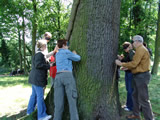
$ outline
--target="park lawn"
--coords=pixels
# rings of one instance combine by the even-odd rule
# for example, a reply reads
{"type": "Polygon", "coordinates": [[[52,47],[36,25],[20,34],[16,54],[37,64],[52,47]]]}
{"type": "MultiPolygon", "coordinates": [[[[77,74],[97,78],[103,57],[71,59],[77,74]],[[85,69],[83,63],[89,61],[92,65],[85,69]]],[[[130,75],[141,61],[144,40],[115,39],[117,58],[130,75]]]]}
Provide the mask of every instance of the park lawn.
{"type": "MultiPolygon", "coordinates": [[[[11,118],[9,117],[16,114],[19,114],[20,111],[26,110],[27,106],[31,93],[31,84],[28,83],[28,76],[0,76],[0,119],[5,120],[5,119],[8,120],[7,118],[11,118]]],[[[47,87],[45,91],[45,94],[46,96],[49,91],[50,87],[50,82],[49,82],[47,87]]]]}
{"type": "MultiPolygon", "coordinates": [[[[28,102],[31,92],[31,86],[32,85],[28,84],[28,76],[0,76],[0,120],[13,120],[12,118],[15,118],[22,117],[22,115],[20,112],[24,110],[23,115],[25,115],[28,102]],[[21,116],[19,116],[20,114],[21,116]],[[14,114],[14,117],[13,116],[14,114]]],[[[156,120],[160,120],[160,79],[159,75],[157,76],[152,76],[152,79],[149,85],[149,90],[151,103],[153,108],[153,112],[155,113],[156,119],[156,120]]],[[[124,73],[125,72],[121,71],[121,77],[119,81],[119,91],[121,104],[124,105],[126,101],[126,92],[124,78],[124,73]]],[[[50,87],[50,79],[49,77],[49,82],[45,94],[46,92],[45,96],[49,91],[50,87]]],[[[123,114],[128,114],[130,113],[125,113],[123,110],[123,114]]],[[[123,120],[122,118],[121,120],[123,120]]]]}
{"type": "MultiPolygon", "coordinates": [[[[155,120],[160,120],[160,74],[157,75],[159,76],[154,75],[154,77],[153,75],[149,85],[149,95],[153,111],[153,112],[155,115],[155,120]]],[[[126,101],[126,94],[127,94],[125,86],[124,73],[124,71],[121,71],[121,77],[119,81],[119,88],[120,100],[122,105],[125,105],[126,101]]]]}

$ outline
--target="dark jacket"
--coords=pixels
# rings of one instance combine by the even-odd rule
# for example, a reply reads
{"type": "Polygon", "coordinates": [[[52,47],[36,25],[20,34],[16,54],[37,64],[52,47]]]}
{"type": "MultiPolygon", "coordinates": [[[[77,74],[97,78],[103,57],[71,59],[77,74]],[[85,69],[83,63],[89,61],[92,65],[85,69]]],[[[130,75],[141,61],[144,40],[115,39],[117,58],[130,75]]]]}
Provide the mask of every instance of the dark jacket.
{"type": "Polygon", "coordinates": [[[47,75],[48,77],[47,71],[50,67],[50,66],[46,61],[44,55],[40,52],[39,52],[35,54],[32,59],[32,69],[29,76],[29,83],[34,84],[34,85],[44,87],[46,84],[47,86],[47,75]]]}
{"type": "MultiPolygon", "coordinates": [[[[124,56],[124,58],[120,61],[123,62],[128,62],[132,61],[133,57],[135,53],[135,51],[134,50],[130,50],[129,53],[125,53],[124,56]]],[[[126,70],[125,72],[132,72],[130,70],[126,70]]]]}

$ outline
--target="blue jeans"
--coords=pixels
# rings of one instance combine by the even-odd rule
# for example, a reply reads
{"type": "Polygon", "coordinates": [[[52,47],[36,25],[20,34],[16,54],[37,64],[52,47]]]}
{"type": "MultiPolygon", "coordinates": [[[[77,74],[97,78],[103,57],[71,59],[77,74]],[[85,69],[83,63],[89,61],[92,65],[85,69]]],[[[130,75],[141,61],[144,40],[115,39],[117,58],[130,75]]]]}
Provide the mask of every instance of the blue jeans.
{"type": "Polygon", "coordinates": [[[31,94],[27,110],[27,114],[31,114],[35,109],[37,103],[37,105],[38,117],[37,115],[38,119],[45,117],[46,115],[47,117],[46,111],[46,107],[44,101],[44,92],[43,87],[37,86],[32,84],[32,94],[31,94]]]}
{"type": "Polygon", "coordinates": [[[133,74],[130,72],[126,71],[125,74],[125,81],[127,93],[127,98],[126,105],[128,109],[132,110],[133,108],[133,103],[132,96],[133,90],[132,86],[133,74]]]}

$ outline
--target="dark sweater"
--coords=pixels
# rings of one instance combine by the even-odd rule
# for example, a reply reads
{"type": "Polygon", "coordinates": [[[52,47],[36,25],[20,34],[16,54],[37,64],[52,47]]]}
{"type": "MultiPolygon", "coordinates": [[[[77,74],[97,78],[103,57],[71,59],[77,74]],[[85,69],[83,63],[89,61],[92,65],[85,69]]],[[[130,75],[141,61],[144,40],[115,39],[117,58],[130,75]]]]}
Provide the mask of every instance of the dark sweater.
{"type": "Polygon", "coordinates": [[[32,59],[32,69],[29,76],[29,83],[34,84],[34,85],[44,87],[46,84],[47,86],[47,75],[48,77],[47,71],[50,67],[50,66],[46,61],[44,55],[40,52],[39,52],[35,54],[32,59]]]}
{"type": "MultiPolygon", "coordinates": [[[[120,61],[123,62],[128,62],[132,61],[133,57],[135,53],[135,51],[134,50],[130,50],[129,52],[124,54],[124,58],[120,61]]],[[[126,72],[132,72],[130,70],[126,70],[126,72]]]]}

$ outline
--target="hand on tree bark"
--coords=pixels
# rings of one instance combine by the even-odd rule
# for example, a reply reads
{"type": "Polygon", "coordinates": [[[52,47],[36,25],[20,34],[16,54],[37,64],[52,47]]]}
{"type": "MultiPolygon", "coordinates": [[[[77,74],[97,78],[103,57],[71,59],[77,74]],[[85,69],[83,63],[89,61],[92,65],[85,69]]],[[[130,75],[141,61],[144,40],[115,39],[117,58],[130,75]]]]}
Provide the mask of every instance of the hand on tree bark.
{"type": "Polygon", "coordinates": [[[122,66],[122,65],[121,61],[117,59],[116,61],[115,59],[115,63],[120,66],[122,66]]]}
{"type": "Polygon", "coordinates": [[[75,53],[73,54],[77,54],[77,52],[75,50],[71,52],[75,53]]]}

